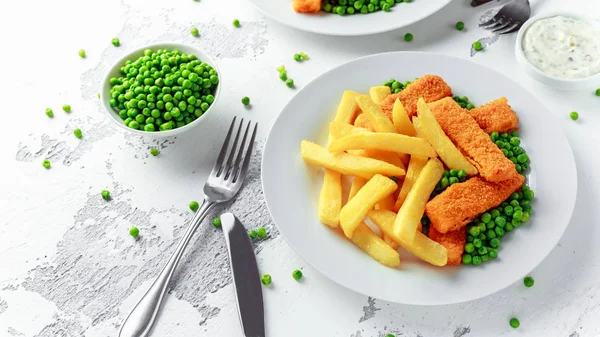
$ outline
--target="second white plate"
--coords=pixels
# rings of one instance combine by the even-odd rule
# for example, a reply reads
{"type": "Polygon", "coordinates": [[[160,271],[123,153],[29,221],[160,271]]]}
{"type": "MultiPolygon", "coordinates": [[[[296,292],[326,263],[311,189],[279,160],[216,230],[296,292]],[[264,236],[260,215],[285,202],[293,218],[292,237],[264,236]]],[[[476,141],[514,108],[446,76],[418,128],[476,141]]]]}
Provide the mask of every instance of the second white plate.
{"type": "Polygon", "coordinates": [[[320,76],[305,87],[287,104],[273,125],[265,146],[262,167],[262,178],[265,197],[273,219],[284,238],[297,253],[320,272],[339,284],[360,293],[392,302],[422,305],[448,304],[472,300],[494,293],[521,279],[543,260],[558,242],[567,227],[575,204],[577,185],[576,169],[570,146],[557,121],[541,102],[517,83],[492,70],[465,60],[437,54],[400,52],[374,55],[358,59],[340,66],[320,76]],[[458,96],[465,95],[478,106],[505,95],[520,118],[521,139],[532,162],[528,183],[535,192],[532,220],[504,237],[498,259],[479,266],[432,267],[407,254],[401,254],[401,266],[397,269],[387,268],[376,262],[346,239],[319,222],[317,215],[317,202],[322,180],[322,169],[305,164],[300,156],[300,143],[305,138],[325,145],[328,127],[344,90],[367,92],[370,86],[379,85],[393,77],[404,82],[426,74],[435,74],[444,78],[458,96]]]}

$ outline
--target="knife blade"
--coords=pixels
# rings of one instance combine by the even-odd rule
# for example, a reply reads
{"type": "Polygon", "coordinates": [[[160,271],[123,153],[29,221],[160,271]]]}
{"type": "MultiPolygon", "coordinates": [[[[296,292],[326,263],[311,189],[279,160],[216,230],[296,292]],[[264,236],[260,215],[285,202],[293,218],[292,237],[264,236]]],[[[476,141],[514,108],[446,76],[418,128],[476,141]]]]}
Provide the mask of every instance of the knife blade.
{"type": "Polygon", "coordinates": [[[240,221],[231,213],[226,213],[220,216],[228,251],[233,279],[239,317],[241,322],[242,329],[245,337],[265,337],[263,297],[257,262],[250,239],[246,230],[240,221]]]}

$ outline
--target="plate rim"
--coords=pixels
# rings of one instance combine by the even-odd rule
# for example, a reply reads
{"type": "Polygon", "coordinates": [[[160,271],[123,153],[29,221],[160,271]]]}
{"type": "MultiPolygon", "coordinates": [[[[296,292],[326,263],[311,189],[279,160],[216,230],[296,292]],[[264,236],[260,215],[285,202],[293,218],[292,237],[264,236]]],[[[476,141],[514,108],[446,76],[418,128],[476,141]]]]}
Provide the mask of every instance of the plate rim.
{"type": "MultiPolygon", "coordinates": [[[[416,16],[401,24],[379,29],[357,33],[346,33],[343,31],[338,31],[326,32],[310,28],[306,28],[295,24],[287,22],[274,15],[272,15],[256,4],[255,4],[254,0],[247,0],[253,7],[269,19],[285,26],[298,30],[315,34],[327,36],[345,36],[349,37],[354,36],[366,36],[384,33],[403,28],[421,21],[433,15],[448,6],[453,0],[438,0],[441,1],[446,1],[439,8],[428,14],[420,16],[416,16]]],[[[292,10],[290,4],[290,9],[292,10]]]]}
{"type": "MultiPolygon", "coordinates": [[[[355,293],[379,299],[387,302],[408,305],[428,306],[447,305],[464,303],[487,297],[496,294],[514,284],[516,281],[505,284],[494,291],[487,294],[463,297],[463,299],[451,301],[431,301],[427,302],[405,301],[401,302],[383,298],[372,293],[368,293],[347,284],[342,283],[336,279],[331,277],[319,267],[304,256],[294,244],[286,236],[280,229],[275,220],[269,203],[267,199],[267,193],[265,187],[265,160],[274,127],[282,116],[282,112],[286,110],[293,102],[296,97],[314,82],[341,67],[346,66],[352,63],[361,62],[365,59],[381,57],[392,54],[400,55],[407,54],[422,54],[433,55],[437,57],[452,59],[459,62],[469,63],[473,66],[486,69],[504,78],[512,83],[521,90],[525,92],[533,99],[535,104],[539,105],[549,112],[551,112],[540,99],[520,83],[516,81],[496,70],[460,57],[440,53],[416,51],[395,51],[393,52],[388,52],[365,55],[337,65],[325,71],[310,81],[289,100],[281,110],[270,126],[268,134],[263,148],[263,152],[261,160],[261,187],[262,187],[266,205],[273,222],[279,231],[285,241],[299,257],[325,277],[336,284],[355,293]]],[[[569,213],[566,219],[567,222],[561,231],[556,243],[548,248],[543,254],[541,259],[526,272],[520,276],[522,278],[540,265],[548,256],[552,252],[563,236],[571,221],[576,203],[578,194],[578,179],[577,166],[571,145],[563,129],[560,125],[556,116],[553,113],[550,118],[556,122],[568,151],[568,158],[567,162],[572,165],[573,173],[573,189],[574,195],[568,209],[569,213]]]]}

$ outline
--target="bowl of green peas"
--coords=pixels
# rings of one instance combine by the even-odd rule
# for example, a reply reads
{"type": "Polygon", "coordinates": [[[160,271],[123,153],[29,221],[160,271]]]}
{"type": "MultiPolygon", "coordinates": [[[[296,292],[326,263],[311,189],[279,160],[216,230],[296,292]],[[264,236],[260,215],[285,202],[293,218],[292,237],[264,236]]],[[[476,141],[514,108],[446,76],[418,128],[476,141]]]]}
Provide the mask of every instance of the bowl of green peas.
{"type": "Polygon", "coordinates": [[[192,46],[176,43],[162,43],[148,46],[132,51],[117,61],[107,74],[103,82],[101,96],[104,108],[109,117],[117,126],[134,133],[158,137],[173,136],[188,130],[201,123],[205,116],[212,108],[219,97],[220,87],[220,73],[215,62],[206,53],[192,46]]]}

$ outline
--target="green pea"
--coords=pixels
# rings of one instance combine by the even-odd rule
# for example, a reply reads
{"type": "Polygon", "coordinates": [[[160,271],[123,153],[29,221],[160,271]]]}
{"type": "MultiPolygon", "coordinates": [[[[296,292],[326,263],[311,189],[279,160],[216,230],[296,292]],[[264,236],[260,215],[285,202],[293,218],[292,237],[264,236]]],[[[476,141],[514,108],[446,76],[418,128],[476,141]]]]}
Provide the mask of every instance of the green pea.
{"type": "Polygon", "coordinates": [[[470,234],[475,237],[479,235],[480,234],[480,230],[479,227],[475,226],[474,226],[469,229],[469,234],[470,234]]]}
{"type": "Polygon", "coordinates": [[[189,208],[194,212],[196,212],[199,208],[199,203],[196,201],[191,201],[189,204],[189,208]]]}
{"type": "Polygon", "coordinates": [[[600,96],[600,89],[596,89],[595,94],[596,96],[600,96]]]}
{"type": "Polygon", "coordinates": [[[150,154],[153,156],[157,156],[161,153],[160,152],[157,148],[151,148],[150,150],[150,154]]]}
{"type": "Polygon", "coordinates": [[[482,246],[482,242],[479,238],[475,238],[477,239],[474,239],[473,244],[475,248],[481,248],[482,246]]]}
{"type": "Polygon", "coordinates": [[[295,270],[292,272],[292,276],[294,280],[299,280],[303,277],[303,273],[299,270],[295,270]]]}
{"type": "Polygon", "coordinates": [[[528,276],[524,278],[524,282],[523,280],[525,286],[528,287],[528,288],[533,286],[534,284],[534,279],[532,277],[528,276]]]}
{"type": "Polygon", "coordinates": [[[465,26],[464,22],[460,21],[456,23],[456,28],[459,32],[460,31],[464,30],[465,26]]]}
{"type": "Polygon", "coordinates": [[[451,177],[449,180],[449,184],[452,185],[459,182],[459,179],[456,177],[451,177]]]}
{"type": "Polygon", "coordinates": [[[492,218],[491,214],[486,212],[487,213],[482,214],[480,218],[482,222],[486,224],[490,222],[492,218]]]}
{"type": "Polygon", "coordinates": [[[495,221],[495,222],[497,226],[504,227],[506,224],[506,220],[503,216],[499,216],[493,220],[495,221]]]}
{"type": "Polygon", "coordinates": [[[573,112],[570,113],[570,118],[574,121],[578,120],[579,116],[578,112],[573,111],[573,112]]]}
{"type": "Polygon", "coordinates": [[[298,62],[301,62],[302,61],[302,57],[298,54],[294,54],[293,57],[294,60],[298,62]]]}
{"type": "Polygon", "coordinates": [[[490,214],[491,214],[492,219],[494,219],[500,215],[500,212],[498,210],[494,209],[495,210],[492,210],[490,214]]]}
{"type": "Polygon", "coordinates": [[[101,197],[105,200],[107,201],[111,199],[111,193],[107,190],[102,190],[101,193],[101,197]]]}
{"type": "Polygon", "coordinates": [[[474,50],[479,51],[483,50],[483,46],[481,42],[479,41],[477,41],[473,43],[472,46],[474,50]]]}
{"type": "Polygon", "coordinates": [[[190,32],[192,36],[197,37],[199,36],[199,31],[197,27],[193,27],[190,32]]]}
{"type": "Polygon", "coordinates": [[[67,104],[66,104],[62,106],[63,111],[67,113],[70,113],[71,111],[71,106],[67,104]]]}
{"type": "Polygon", "coordinates": [[[492,248],[496,248],[500,247],[501,241],[500,242],[499,238],[495,237],[490,240],[490,245],[492,248]]]}
{"type": "Polygon", "coordinates": [[[250,230],[248,234],[250,238],[255,239],[257,236],[257,231],[255,230],[250,230]]]}
{"type": "Polygon", "coordinates": [[[481,257],[477,256],[473,256],[475,257],[472,257],[472,264],[475,265],[479,265],[483,262],[482,261],[481,257]]]}
{"type": "Polygon", "coordinates": [[[272,283],[272,279],[270,275],[268,274],[264,274],[261,279],[261,282],[266,286],[270,285],[272,283]]]}
{"type": "Polygon", "coordinates": [[[525,154],[521,154],[517,156],[517,161],[520,163],[525,163],[529,161],[529,157],[525,154]]]}
{"type": "Polygon", "coordinates": [[[221,227],[222,225],[221,219],[218,217],[216,217],[212,219],[212,225],[217,228],[221,227]]]}
{"type": "Polygon", "coordinates": [[[77,128],[73,131],[73,132],[76,137],[80,139],[81,137],[82,139],[82,133],[81,129],[77,128]]]}
{"type": "Polygon", "coordinates": [[[462,262],[463,264],[467,264],[467,265],[472,263],[472,256],[469,254],[464,254],[462,258],[462,262]]]}
{"type": "Polygon", "coordinates": [[[505,233],[504,229],[499,226],[498,226],[494,228],[494,230],[496,234],[497,238],[500,238],[504,236],[505,234],[505,233]]]}
{"type": "Polygon", "coordinates": [[[293,79],[289,78],[285,81],[285,83],[287,87],[292,88],[294,87],[294,83],[293,79]]]}
{"type": "Polygon", "coordinates": [[[265,228],[263,227],[261,227],[257,230],[257,234],[260,239],[261,237],[261,239],[266,237],[267,233],[265,228]]]}
{"type": "Polygon", "coordinates": [[[457,172],[459,173],[458,174],[457,176],[459,180],[459,181],[464,182],[466,179],[467,175],[465,170],[461,170],[457,172]]]}
{"type": "Polygon", "coordinates": [[[507,232],[511,232],[514,228],[512,224],[513,223],[507,223],[505,226],[505,231],[507,232]]]}
{"type": "Polygon", "coordinates": [[[51,167],[51,163],[48,159],[44,159],[46,160],[43,160],[42,165],[44,168],[49,169],[51,167]]]}
{"type": "Polygon", "coordinates": [[[413,34],[409,33],[406,33],[404,36],[404,40],[407,42],[409,42],[413,41],[413,34]]]}
{"type": "Polygon", "coordinates": [[[520,325],[520,321],[516,318],[511,318],[509,322],[510,326],[515,329],[519,327],[520,325]]]}
{"type": "Polygon", "coordinates": [[[86,53],[84,49],[80,49],[82,50],[79,50],[78,54],[81,58],[85,58],[86,57],[86,53]]]}
{"type": "Polygon", "coordinates": [[[441,187],[443,189],[449,186],[450,184],[449,179],[447,177],[443,177],[440,181],[441,187]]]}
{"type": "Polygon", "coordinates": [[[494,249],[490,249],[488,254],[491,259],[495,259],[498,258],[498,252],[495,250],[494,249]]]}
{"type": "Polygon", "coordinates": [[[470,253],[472,253],[475,249],[474,245],[471,243],[467,243],[464,248],[465,252],[470,253]]]}
{"type": "Polygon", "coordinates": [[[132,237],[137,238],[139,235],[139,229],[136,227],[134,226],[130,228],[129,233],[132,237]]]}
{"type": "Polygon", "coordinates": [[[49,108],[46,108],[45,113],[48,117],[53,118],[54,116],[53,110],[49,108]]]}
{"type": "Polygon", "coordinates": [[[532,190],[528,190],[523,192],[523,196],[524,200],[530,201],[534,199],[534,192],[532,190]]]}

